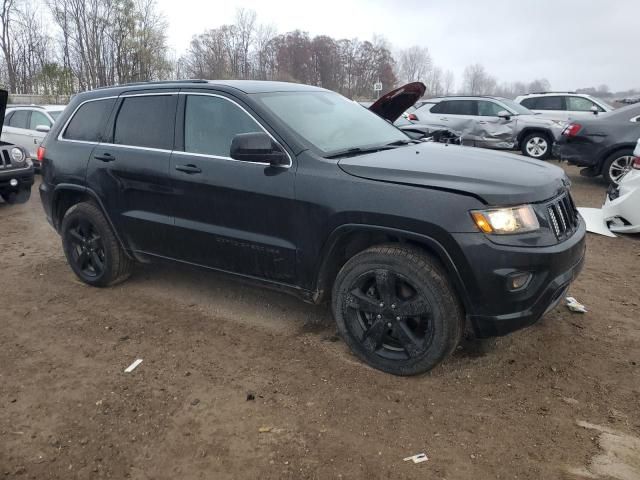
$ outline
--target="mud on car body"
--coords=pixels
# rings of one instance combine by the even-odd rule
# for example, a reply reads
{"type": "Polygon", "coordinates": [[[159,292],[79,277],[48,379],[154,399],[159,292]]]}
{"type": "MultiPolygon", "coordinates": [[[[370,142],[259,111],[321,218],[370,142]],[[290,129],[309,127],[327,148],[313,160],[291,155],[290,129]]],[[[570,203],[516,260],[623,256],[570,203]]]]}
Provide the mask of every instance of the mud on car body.
{"type": "Polygon", "coordinates": [[[43,180],[40,191],[46,216],[59,233],[70,267],[82,281],[102,288],[127,279],[136,261],[172,260],[221,271],[292,293],[311,303],[330,302],[341,335],[357,356],[375,368],[398,375],[418,374],[433,368],[455,349],[467,323],[481,336],[500,335],[532,324],[557,303],[583,264],[585,229],[571,199],[568,181],[562,169],[523,157],[467,147],[413,141],[391,123],[425,92],[423,84],[412,84],[386,97],[387,104],[372,106],[375,113],[326,89],[289,83],[242,81],[186,81],[119,86],[76,95],[43,144],[43,180]]]}
{"type": "MultiPolygon", "coordinates": [[[[7,142],[0,142],[0,196],[6,203],[25,203],[30,197],[31,188],[34,182],[34,169],[33,164],[27,152],[24,148],[18,146],[7,142]]],[[[4,123],[4,114],[6,110],[8,95],[7,90],[0,90],[0,122],[4,123]]]]}

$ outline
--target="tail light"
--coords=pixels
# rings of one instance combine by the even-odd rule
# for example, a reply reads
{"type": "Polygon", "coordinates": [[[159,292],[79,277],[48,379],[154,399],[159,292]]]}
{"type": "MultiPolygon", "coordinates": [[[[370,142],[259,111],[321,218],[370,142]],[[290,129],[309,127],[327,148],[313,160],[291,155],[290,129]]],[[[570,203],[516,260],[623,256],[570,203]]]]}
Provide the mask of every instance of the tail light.
{"type": "Polygon", "coordinates": [[[413,113],[409,113],[411,114],[408,114],[407,119],[411,121],[418,121],[418,117],[413,113]]]}
{"type": "Polygon", "coordinates": [[[632,168],[638,170],[640,170],[640,157],[635,157],[632,163],[632,168]]]}
{"type": "Polygon", "coordinates": [[[582,128],[581,124],[573,123],[569,125],[563,130],[562,135],[568,137],[574,137],[579,133],[582,128]]]}
{"type": "Polygon", "coordinates": [[[39,162],[43,162],[45,156],[46,150],[44,147],[40,146],[39,146],[37,150],[37,159],[39,162]]]}

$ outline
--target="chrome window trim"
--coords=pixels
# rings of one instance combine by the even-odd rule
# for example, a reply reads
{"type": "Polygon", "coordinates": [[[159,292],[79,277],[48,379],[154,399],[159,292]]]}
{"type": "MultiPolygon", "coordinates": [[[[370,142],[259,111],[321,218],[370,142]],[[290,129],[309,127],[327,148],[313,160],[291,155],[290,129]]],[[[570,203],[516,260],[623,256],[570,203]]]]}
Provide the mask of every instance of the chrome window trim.
{"type": "MultiPolygon", "coordinates": [[[[235,101],[225,96],[219,94],[202,92],[180,91],[179,95],[186,95],[209,96],[221,98],[235,105],[247,115],[272,139],[286,154],[289,161],[288,165],[279,166],[279,168],[291,168],[293,164],[292,158],[289,153],[275,137],[249,112],[241,105],[235,101]]],[[[192,155],[209,158],[246,163],[258,165],[270,165],[268,162],[251,162],[234,159],[230,157],[205,154],[193,152],[189,152],[185,150],[183,151],[178,151],[177,153],[192,155]]],[[[186,128],[186,122],[183,122],[183,123],[186,128]]]]}
{"type": "Polygon", "coordinates": [[[92,102],[112,99],[116,98],[117,100],[118,96],[110,96],[106,97],[102,97],[93,99],[89,99],[82,102],[76,107],[65,123],[61,129],[59,134],[56,139],[59,141],[63,141],[75,143],[88,144],[96,145],[101,142],[84,141],[82,140],[67,139],[62,136],[71,121],[75,116],[77,112],[81,107],[87,103],[92,102]]]}

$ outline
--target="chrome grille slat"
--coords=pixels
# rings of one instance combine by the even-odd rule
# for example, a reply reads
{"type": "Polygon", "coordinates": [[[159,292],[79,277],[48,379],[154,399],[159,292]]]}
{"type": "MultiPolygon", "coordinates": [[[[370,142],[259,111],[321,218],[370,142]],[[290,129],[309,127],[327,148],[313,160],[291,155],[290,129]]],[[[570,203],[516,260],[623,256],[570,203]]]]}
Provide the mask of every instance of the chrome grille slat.
{"type": "Polygon", "coordinates": [[[569,192],[566,191],[547,205],[547,210],[551,227],[557,239],[561,241],[570,236],[575,230],[578,224],[578,217],[577,210],[569,192]]]}

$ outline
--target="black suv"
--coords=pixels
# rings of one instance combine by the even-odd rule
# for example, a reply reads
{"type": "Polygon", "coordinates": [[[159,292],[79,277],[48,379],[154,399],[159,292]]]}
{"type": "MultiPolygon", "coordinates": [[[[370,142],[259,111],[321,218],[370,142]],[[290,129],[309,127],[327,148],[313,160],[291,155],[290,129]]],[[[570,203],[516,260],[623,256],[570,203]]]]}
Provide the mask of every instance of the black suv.
{"type": "MultiPolygon", "coordinates": [[[[29,200],[31,192],[31,188],[34,182],[34,167],[31,159],[25,149],[21,147],[8,142],[0,141],[0,196],[5,202],[10,204],[17,203],[24,203],[29,200]]],[[[4,120],[8,97],[8,91],[0,89],[0,126],[4,125],[4,120]]]]}
{"type": "Polygon", "coordinates": [[[222,271],[295,293],[310,303],[330,300],[340,333],[356,355],[374,367],[400,376],[429,371],[454,350],[468,321],[479,336],[501,335],[534,323],[562,297],[584,262],[585,228],[569,194],[569,183],[562,169],[537,161],[492,151],[412,140],[390,123],[424,92],[424,86],[403,88],[382,98],[370,110],[326,89],[290,83],[246,81],[185,81],[138,84],[96,90],[76,95],[51,131],[40,150],[44,178],[40,190],[46,215],[60,235],[69,264],[78,277],[92,286],[108,286],[128,278],[135,261],[167,259],[222,271]]]}

